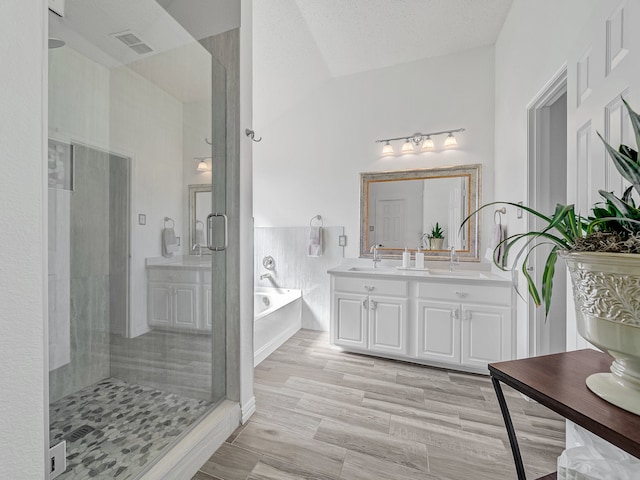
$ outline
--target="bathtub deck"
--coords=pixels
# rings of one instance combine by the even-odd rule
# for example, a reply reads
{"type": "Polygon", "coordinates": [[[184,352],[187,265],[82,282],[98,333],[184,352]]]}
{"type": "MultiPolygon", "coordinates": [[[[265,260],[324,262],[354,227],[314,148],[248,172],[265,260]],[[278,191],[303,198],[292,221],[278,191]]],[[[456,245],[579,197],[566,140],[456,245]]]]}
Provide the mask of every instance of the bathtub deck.
{"type": "MultiPolygon", "coordinates": [[[[516,477],[504,425],[489,378],[341,352],[330,347],[327,333],[301,330],[255,369],[256,412],[246,424],[238,429],[200,470],[193,480],[271,479],[362,480],[405,480],[410,479],[441,480],[510,480],[516,477]]],[[[528,478],[536,478],[556,470],[556,458],[564,448],[564,420],[540,405],[527,402],[514,390],[504,389],[519,439],[528,478]]]]}

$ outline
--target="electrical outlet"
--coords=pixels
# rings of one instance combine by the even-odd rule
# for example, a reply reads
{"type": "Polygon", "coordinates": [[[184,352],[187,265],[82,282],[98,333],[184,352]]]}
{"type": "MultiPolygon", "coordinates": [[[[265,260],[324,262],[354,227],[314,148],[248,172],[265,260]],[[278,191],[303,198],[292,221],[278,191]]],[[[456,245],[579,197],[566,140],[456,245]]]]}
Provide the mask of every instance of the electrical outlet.
{"type": "Polygon", "coordinates": [[[178,247],[179,246],[181,246],[181,237],[177,236],[176,239],[178,247]]]}
{"type": "Polygon", "coordinates": [[[139,214],[138,217],[138,221],[139,225],[146,225],[146,215],[144,214],[139,214]]]}
{"type": "Polygon", "coordinates": [[[49,475],[47,478],[50,480],[54,479],[66,470],[67,467],[66,462],[66,441],[63,441],[50,448],[49,453],[50,462],[49,469],[49,475]]]}
{"type": "Polygon", "coordinates": [[[523,209],[520,207],[523,205],[523,201],[520,201],[516,203],[521,206],[519,207],[517,207],[516,214],[517,218],[520,219],[523,217],[523,209]]]}
{"type": "Polygon", "coordinates": [[[347,236],[345,235],[340,235],[339,238],[339,246],[344,247],[347,245],[347,236]]]}

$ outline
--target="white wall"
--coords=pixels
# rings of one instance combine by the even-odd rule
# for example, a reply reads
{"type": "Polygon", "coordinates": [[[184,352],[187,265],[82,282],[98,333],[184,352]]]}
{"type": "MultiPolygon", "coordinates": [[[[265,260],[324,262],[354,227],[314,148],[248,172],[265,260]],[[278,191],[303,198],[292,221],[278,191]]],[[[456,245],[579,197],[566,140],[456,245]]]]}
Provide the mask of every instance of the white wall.
{"type": "MultiPolygon", "coordinates": [[[[463,164],[483,163],[483,202],[493,200],[493,158],[494,60],[492,48],[480,48],[462,53],[414,62],[325,81],[303,97],[297,88],[294,94],[298,101],[290,105],[287,88],[278,88],[273,75],[281,75],[285,86],[296,72],[266,70],[257,61],[254,67],[254,127],[264,140],[254,146],[254,211],[257,226],[306,226],[313,215],[321,214],[327,226],[344,225],[348,238],[346,257],[357,257],[359,241],[359,172],[407,169],[463,164]],[[381,145],[374,143],[376,139],[461,127],[468,129],[458,137],[460,149],[392,157],[381,157],[381,145]],[[264,109],[271,104],[264,97],[275,98],[289,107],[276,118],[264,109]]],[[[253,36],[256,52],[263,42],[270,41],[257,25],[253,36]]],[[[442,142],[445,137],[437,137],[436,142],[442,142]]]]}
{"type": "Polygon", "coordinates": [[[183,103],[183,209],[182,242],[184,255],[190,253],[189,236],[190,221],[189,212],[189,191],[188,186],[192,184],[206,184],[211,185],[212,180],[211,171],[211,160],[205,160],[210,170],[206,171],[196,171],[197,163],[193,157],[212,157],[212,147],[205,142],[205,137],[211,142],[211,121],[212,115],[210,98],[204,101],[183,103]]]}
{"type": "Polygon", "coordinates": [[[0,276],[0,308],[2,316],[0,323],[0,348],[4,365],[0,372],[0,447],[3,478],[43,479],[45,446],[48,447],[48,437],[45,433],[48,425],[48,400],[45,396],[45,375],[48,370],[45,356],[47,337],[46,327],[45,274],[47,247],[46,238],[45,157],[46,86],[47,81],[46,48],[46,20],[44,4],[37,0],[14,0],[3,3],[3,14],[0,18],[0,61],[3,66],[0,76],[0,157],[2,161],[2,177],[0,191],[0,243],[0,263],[3,272],[0,276]]]}
{"type": "MultiPolygon", "coordinates": [[[[515,202],[527,200],[527,107],[553,76],[563,67],[576,45],[577,39],[597,5],[607,0],[542,0],[534,2],[526,0],[515,0],[495,46],[495,196],[497,200],[515,202]]],[[[518,339],[517,356],[528,356],[527,304],[518,297],[517,318],[518,339]]],[[[508,209],[507,215],[502,217],[510,235],[526,230],[526,216],[517,220],[512,209],[508,209]]]]}
{"type": "MultiPolygon", "coordinates": [[[[253,206],[253,142],[243,137],[241,132],[240,151],[240,239],[240,279],[239,283],[240,295],[240,396],[239,400],[242,408],[242,418],[243,424],[254,411],[255,401],[253,389],[254,370],[253,365],[254,351],[253,338],[254,316],[253,300],[254,274],[253,259],[254,237],[253,206]]],[[[253,124],[253,22],[253,0],[241,0],[240,57],[239,61],[240,79],[240,101],[239,122],[241,130],[253,124]]]]}
{"type": "Polygon", "coordinates": [[[123,67],[111,70],[110,83],[110,150],[133,157],[131,195],[131,214],[130,315],[130,327],[129,336],[136,336],[148,332],[147,317],[145,258],[162,256],[161,233],[165,216],[174,219],[176,235],[182,238],[181,251],[185,251],[189,232],[182,230],[183,220],[183,143],[182,138],[183,111],[181,102],[131,70],[123,67]],[[138,213],[146,214],[146,226],[138,225],[138,213]]]}

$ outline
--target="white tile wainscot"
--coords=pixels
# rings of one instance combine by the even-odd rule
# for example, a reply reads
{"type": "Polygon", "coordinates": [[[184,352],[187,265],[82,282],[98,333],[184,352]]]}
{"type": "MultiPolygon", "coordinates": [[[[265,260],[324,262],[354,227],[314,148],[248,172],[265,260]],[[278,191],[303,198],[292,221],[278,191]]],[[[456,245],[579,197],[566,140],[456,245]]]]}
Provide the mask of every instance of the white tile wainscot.
{"type": "Polygon", "coordinates": [[[147,279],[148,325],[153,328],[160,328],[168,330],[200,332],[211,332],[210,316],[211,286],[211,256],[197,257],[185,256],[168,259],[146,259],[147,279]]]}
{"type": "Polygon", "coordinates": [[[434,268],[427,271],[397,269],[394,265],[374,269],[362,263],[346,264],[328,270],[331,278],[331,316],[330,331],[332,343],[345,350],[425,364],[479,373],[487,373],[487,363],[515,359],[515,293],[509,280],[484,270],[471,270],[459,268],[453,272],[434,268]]]}

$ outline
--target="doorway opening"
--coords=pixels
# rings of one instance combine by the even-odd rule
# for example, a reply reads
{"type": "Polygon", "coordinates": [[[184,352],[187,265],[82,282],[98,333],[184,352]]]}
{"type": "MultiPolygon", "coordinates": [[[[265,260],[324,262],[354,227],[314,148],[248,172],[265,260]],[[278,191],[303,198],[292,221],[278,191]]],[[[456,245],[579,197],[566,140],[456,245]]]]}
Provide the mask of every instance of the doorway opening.
{"type": "MultiPolygon", "coordinates": [[[[558,203],[566,204],[567,200],[567,69],[565,65],[549,82],[528,106],[528,192],[527,205],[541,213],[552,214],[558,203]]],[[[556,268],[553,285],[552,302],[547,318],[544,307],[536,307],[531,300],[528,307],[529,343],[529,355],[534,356],[566,351],[566,317],[567,283],[565,268],[556,268]]],[[[547,253],[551,247],[542,246],[531,253],[529,272],[536,284],[540,286],[547,253]]],[[[540,229],[539,219],[530,214],[528,221],[528,231],[540,229]]]]}

